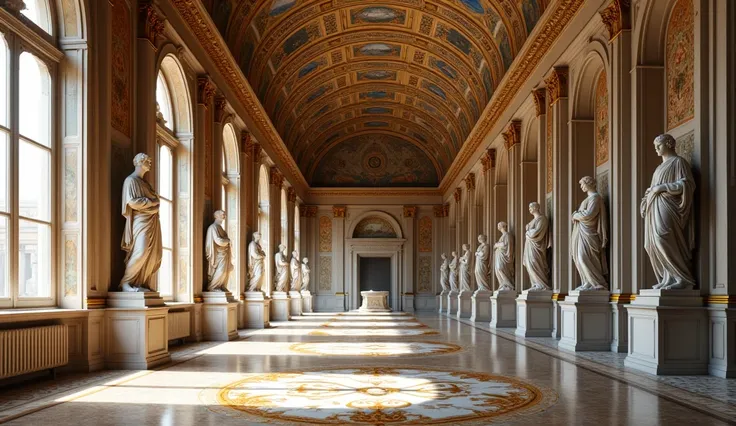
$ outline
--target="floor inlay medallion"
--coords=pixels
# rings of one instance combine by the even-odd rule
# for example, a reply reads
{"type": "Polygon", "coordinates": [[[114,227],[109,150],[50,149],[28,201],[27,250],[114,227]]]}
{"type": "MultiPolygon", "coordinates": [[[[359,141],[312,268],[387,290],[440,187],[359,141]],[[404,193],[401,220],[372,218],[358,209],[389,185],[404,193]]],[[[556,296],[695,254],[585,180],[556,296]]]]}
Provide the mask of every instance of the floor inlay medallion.
{"type": "Polygon", "coordinates": [[[315,330],[308,333],[309,336],[324,336],[377,337],[382,337],[399,336],[403,337],[433,335],[437,335],[441,334],[437,330],[417,329],[381,328],[357,329],[331,329],[327,328],[322,330],[315,330]]]}
{"type": "Polygon", "coordinates": [[[438,342],[420,341],[410,341],[408,342],[322,342],[300,343],[293,344],[288,348],[293,352],[311,355],[338,356],[392,357],[399,356],[403,358],[410,357],[440,355],[454,353],[461,351],[462,347],[454,344],[438,342]]]}
{"type": "Polygon", "coordinates": [[[454,424],[487,424],[491,419],[528,414],[548,408],[557,401],[557,393],[512,378],[468,371],[451,371],[418,367],[374,367],[370,368],[330,368],[303,372],[251,374],[218,390],[209,389],[202,392],[199,397],[213,411],[253,422],[278,422],[282,424],[394,424],[399,425],[454,424]]]}

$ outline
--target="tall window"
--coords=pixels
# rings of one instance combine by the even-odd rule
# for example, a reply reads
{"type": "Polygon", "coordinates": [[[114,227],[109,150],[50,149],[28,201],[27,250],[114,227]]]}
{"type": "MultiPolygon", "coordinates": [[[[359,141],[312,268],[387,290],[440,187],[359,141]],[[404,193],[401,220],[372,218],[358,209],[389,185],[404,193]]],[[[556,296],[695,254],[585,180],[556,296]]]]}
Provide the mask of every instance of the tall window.
{"type": "MultiPolygon", "coordinates": [[[[288,211],[286,190],[282,188],[281,193],[281,207],[280,211],[281,227],[281,235],[280,242],[288,247],[288,211]]],[[[290,256],[290,254],[287,255],[290,256]]]]}
{"type": "Polygon", "coordinates": [[[231,251],[233,264],[235,268],[233,272],[230,276],[230,281],[228,285],[229,290],[234,294],[240,293],[239,279],[240,273],[240,265],[238,261],[239,255],[239,224],[238,220],[239,216],[239,193],[240,183],[239,152],[235,130],[232,124],[228,123],[223,127],[223,135],[221,191],[222,209],[226,211],[227,218],[223,225],[228,233],[231,243],[231,251]]]}
{"type": "MultiPolygon", "coordinates": [[[[52,59],[39,55],[18,34],[0,32],[0,307],[46,306],[55,304],[56,291],[53,285],[54,225],[54,169],[55,141],[52,125],[53,109],[53,80],[55,65],[52,59]]],[[[45,1],[38,0],[33,4],[48,13],[45,1]]]]}

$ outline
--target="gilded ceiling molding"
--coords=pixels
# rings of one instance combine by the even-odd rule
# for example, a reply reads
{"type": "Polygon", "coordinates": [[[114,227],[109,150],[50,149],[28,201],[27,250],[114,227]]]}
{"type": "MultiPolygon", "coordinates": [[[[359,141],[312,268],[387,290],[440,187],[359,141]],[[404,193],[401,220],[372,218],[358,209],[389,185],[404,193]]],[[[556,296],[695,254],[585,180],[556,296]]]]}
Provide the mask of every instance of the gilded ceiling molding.
{"type": "Polygon", "coordinates": [[[245,76],[236,63],[229,49],[218,32],[200,0],[169,0],[189,27],[192,33],[198,40],[243,106],[248,117],[254,121],[254,125],[273,151],[275,156],[288,170],[290,174],[290,181],[297,182],[304,187],[308,187],[308,184],[256,97],[245,76]]]}
{"type": "Polygon", "coordinates": [[[210,80],[208,76],[199,76],[197,79],[198,89],[198,93],[197,100],[198,104],[202,104],[208,106],[212,103],[216,91],[216,87],[210,80]]]}
{"type": "Polygon", "coordinates": [[[475,174],[473,173],[469,173],[464,180],[466,185],[466,190],[470,191],[475,189],[475,174]]]}
{"type": "Polygon", "coordinates": [[[608,31],[609,35],[609,41],[613,41],[622,31],[631,29],[630,14],[630,0],[612,0],[609,6],[599,12],[602,20],[608,31]]]}
{"type": "Polygon", "coordinates": [[[406,218],[416,218],[417,208],[416,206],[403,206],[403,217],[406,218]]]}
{"type": "Polygon", "coordinates": [[[333,206],[333,217],[338,218],[345,218],[346,216],[346,206],[333,206]]]}
{"type": "Polygon", "coordinates": [[[478,122],[467,139],[448,172],[443,179],[440,188],[443,193],[447,193],[455,180],[498,121],[501,115],[506,109],[552,45],[564,30],[586,0],[559,0],[553,4],[554,8],[545,14],[545,21],[537,23],[536,34],[533,40],[527,40],[518,56],[522,57],[507,72],[501,84],[496,89],[491,104],[485,108],[483,116],[478,122]]]}
{"type": "Polygon", "coordinates": [[[284,177],[276,167],[272,166],[269,170],[269,184],[274,185],[278,188],[282,188],[284,181],[284,177]]]}
{"type": "Polygon", "coordinates": [[[459,204],[461,202],[462,194],[462,189],[459,187],[455,189],[454,196],[455,202],[459,204]]]}
{"type": "Polygon", "coordinates": [[[215,101],[215,105],[214,112],[215,110],[214,118],[215,123],[223,123],[226,115],[227,100],[223,97],[216,97],[214,103],[215,101]]]}
{"type": "Polygon", "coordinates": [[[296,192],[294,188],[293,187],[289,187],[287,190],[287,199],[289,203],[295,203],[296,201],[296,192]]]}
{"type": "Polygon", "coordinates": [[[555,105],[559,99],[568,97],[568,67],[564,66],[554,66],[550,75],[545,81],[549,98],[549,102],[550,106],[555,105]]]}
{"type": "Polygon", "coordinates": [[[154,6],[152,0],[139,0],[139,4],[138,8],[139,12],[139,38],[143,38],[148,40],[155,49],[156,47],[156,37],[163,34],[165,27],[165,20],[158,12],[154,6]]]}
{"type": "Polygon", "coordinates": [[[533,99],[535,104],[536,116],[538,117],[546,114],[546,88],[537,88],[532,91],[533,99]]]}
{"type": "Polygon", "coordinates": [[[506,149],[509,150],[516,145],[520,143],[521,139],[520,134],[521,124],[521,120],[514,120],[510,122],[509,126],[506,131],[502,133],[503,138],[506,149]]]}

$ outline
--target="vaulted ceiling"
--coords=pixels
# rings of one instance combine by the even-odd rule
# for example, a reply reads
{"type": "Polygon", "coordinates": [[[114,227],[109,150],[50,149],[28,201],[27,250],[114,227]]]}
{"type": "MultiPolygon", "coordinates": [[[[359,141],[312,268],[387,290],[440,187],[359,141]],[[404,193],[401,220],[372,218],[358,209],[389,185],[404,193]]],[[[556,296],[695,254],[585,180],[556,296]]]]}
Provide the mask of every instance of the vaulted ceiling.
{"type": "Polygon", "coordinates": [[[295,160],[311,186],[437,186],[542,13],[549,0],[203,0],[217,26],[295,160]]]}

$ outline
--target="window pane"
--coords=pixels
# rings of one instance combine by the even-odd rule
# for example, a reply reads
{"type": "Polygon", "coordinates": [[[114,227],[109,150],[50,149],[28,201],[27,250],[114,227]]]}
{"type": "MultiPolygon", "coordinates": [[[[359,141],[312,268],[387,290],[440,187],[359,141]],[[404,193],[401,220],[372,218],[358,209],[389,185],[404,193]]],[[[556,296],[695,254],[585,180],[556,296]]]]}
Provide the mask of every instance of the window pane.
{"type": "Polygon", "coordinates": [[[158,289],[159,293],[163,296],[172,296],[172,284],[173,280],[172,265],[172,254],[170,250],[163,250],[162,262],[158,274],[158,289]]]}
{"type": "Polygon", "coordinates": [[[9,97],[8,72],[8,60],[9,50],[3,33],[0,33],[0,125],[8,127],[8,109],[9,97]]]}
{"type": "Polygon", "coordinates": [[[26,8],[20,12],[21,13],[49,34],[51,34],[51,29],[49,19],[47,0],[24,0],[26,8]]]}
{"type": "Polygon", "coordinates": [[[8,165],[9,147],[9,135],[4,131],[0,130],[0,212],[9,212],[9,201],[8,197],[9,191],[9,169],[8,165]]]}
{"type": "Polygon", "coordinates": [[[172,158],[172,151],[166,146],[161,145],[159,153],[159,195],[171,201],[173,197],[173,190],[172,179],[173,175],[172,158]]]}
{"type": "Polygon", "coordinates": [[[50,226],[27,221],[20,219],[19,224],[20,229],[19,252],[19,287],[18,296],[23,297],[50,297],[51,281],[50,277],[51,265],[50,259],[51,235],[50,226]]]}
{"type": "Polygon", "coordinates": [[[9,223],[8,218],[4,216],[0,216],[0,298],[9,298],[9,290],[9,233],[8,235],[9,227],[9,223]]]}
{"type": "Polygon", "coordinates": [[[172,248],[172,231],[173,227],[172,222],[172,204],[169,202],[162,199],[161,201],[159,213],[162,233],[162,243],[164,248],[172,248]]]}
{"type": "Polygon", "coordinates": [[[46,221],[50,221],[50,152],[30,143],[21,140],[19,147],[19,197],[20,203],[19,208],[19,212],[22,217],[33,218],[46,221]]]}
{"type": "Polygon", "coordinates": [[[173,129],[172,111],[170,97],[167,86],[162,73],[160,71],[157,79],[156,96],[156,100],[160,111],[165,121],[165,128],[173,129]]]}
{"type": "Polygon", "coordinates": [[[19,91],[19,130],[22,135],[45,146],[50,146],[50,102],[51,87],[49,74],[45,64],[28,52],[24,52],[20,56],[19,91]]]}

